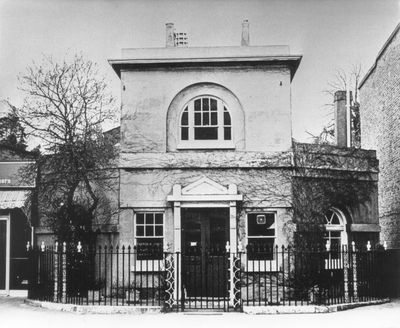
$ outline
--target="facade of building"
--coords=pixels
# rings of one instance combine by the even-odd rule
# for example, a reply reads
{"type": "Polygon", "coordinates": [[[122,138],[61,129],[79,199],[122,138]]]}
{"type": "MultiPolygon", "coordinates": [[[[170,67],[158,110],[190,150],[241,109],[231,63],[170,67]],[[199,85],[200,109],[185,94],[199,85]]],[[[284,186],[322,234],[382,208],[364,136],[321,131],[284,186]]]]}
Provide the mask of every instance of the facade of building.
{"type": "MultiPolygon", "coordinates": [[[[332,245],[343,246],[355,241],[365,243],[378,241],[379,231],[377,205],[377,163],[374,151],[348,149],[341,147],[300,144],[293,142],[291,124],[291,84],[302,57],[291,54],[288,46],[249,46],[247,23],[243,27],[242,46],[236,47],[193,48],[176,46],[173,25],[167,24],[166,48],[134,49],[123,49],[121,58],[108,61],[121,79],[122,97],[121,130],[119,167],[120,171],[118,244],[135,245],[139,249],[154,245],[172,252],[184,252],[197,247],[208,249],[229,247],[229,250],[271,248],[277,245],[291,245],[300,226],[295,217],[294,203],[298,197],[292,181],[320,181],[322,185],[334,180],[336,185],[346,185],[349,181],[368,184],[358,202],[351,202],[335,197],[323,220],[324,240],[332,245]]],[[[338,111],[345,111],[345,99],[339,94],[335,102],[338,111]]],[[[337,115],[342,118],[338,123],[345,127],[345,115],[337,115]]]]}
{"type": "Polygon", "coordinates": [[[400,131],[398,127],[400,120],[400,56],[400,25],[398,25],[380,51],[374,64],[363,79],[360,86],[361,143],[363,148],[376,149],[380,164],[379,185],[379,215],[381,230],[381,240],[386,242],[389,248],[400,248],[400,242],[400,131]]]}
{"type": "Polygon", "coordinates": [[[31,243],[33,237],[30,219],[31,215],[30,205],[27,201],[30,192],[34,187],[34,182],[23,180],[21,171],[32,161],[31,155],[26,152],[16,151],[4,146],[0,146],[0,294],[13,295],[22,295],[26,292],[28,280],[27,273],[28,272],[26,248],[27,241],[31,243]]]}

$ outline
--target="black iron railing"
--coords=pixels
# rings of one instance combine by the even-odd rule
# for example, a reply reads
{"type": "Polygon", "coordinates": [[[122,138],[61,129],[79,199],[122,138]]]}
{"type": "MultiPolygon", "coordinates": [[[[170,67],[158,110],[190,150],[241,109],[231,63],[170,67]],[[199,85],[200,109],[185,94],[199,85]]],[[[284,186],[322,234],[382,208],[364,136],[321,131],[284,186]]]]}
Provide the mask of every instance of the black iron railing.
{"type": "Polygon", "coordinates": [[[391,252],[382,249],[363,249],[352,246],[339,249],[315,248],[299,249],[289,247],[255,248],[249,247],[245,250],[233,253],[229,251],[229,247],[207,248],[196,247],[180,252],[164,252],[159,245],[142,247],[108,246],[89,247],[60,245],[50,247],[43,245],[36,247],[29,247],[28,254],[30,271],[28,298],[37,300],[85,305],[142,306],[155,306],[162,307],[166,310],[204,309],[241,309],[245,306],[297,305],[326,305],[374,300],[391,296],[394,275],[390,267],[391,252]]]}

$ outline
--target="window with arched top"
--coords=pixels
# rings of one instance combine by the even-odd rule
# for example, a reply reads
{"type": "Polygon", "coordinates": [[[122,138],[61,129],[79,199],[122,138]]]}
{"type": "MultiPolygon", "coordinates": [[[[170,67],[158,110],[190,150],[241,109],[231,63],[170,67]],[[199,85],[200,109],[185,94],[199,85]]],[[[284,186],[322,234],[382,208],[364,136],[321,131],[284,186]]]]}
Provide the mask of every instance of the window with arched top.
{"type": "Polygon", "coordinates": [[[211,147],[220,148],[234,148],[233,140],[232,123],[231,114],[226,104],[220,99],[216,97],[208,95],[204,95],[195,98],[186,103],[181,113],[179,123],[180,148],[207,148],[211,147]]]}
{"type": "Polygon", "coordinates": [[[342,235],[345,228],[343,221],[338,211],[331,209],[327,211],[324,217],[325,231],[324,238],[326,242],[329,242],[331,249],[336,250],[340,250],[342,245],[342,235]]]}

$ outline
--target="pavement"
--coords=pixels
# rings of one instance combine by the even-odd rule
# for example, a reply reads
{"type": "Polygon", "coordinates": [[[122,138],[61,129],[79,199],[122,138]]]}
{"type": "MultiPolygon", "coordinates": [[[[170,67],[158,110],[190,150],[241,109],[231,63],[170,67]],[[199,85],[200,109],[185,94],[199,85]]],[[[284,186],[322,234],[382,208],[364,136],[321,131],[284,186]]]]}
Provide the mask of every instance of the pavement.
{"type": "Polygon", "coordinates": [[[348,328],[400,328],[400,298],[389,303],[368,306],[332,313],[300,314],[256,315],[252,315],[241,313],[179,313],[157,314],[81,314],[51,310],[35,307],[25,304],[23,298],[6,297],[0,296],[0,327],[15,328],[26,327],[33,328],[37,327],[44,328],[50,327],[67,328],[94,327],[98,328],[105,327],[109,328],[128,327],[143,327],[148,328],[155,327],[159,328],[170,327],[207,328],[216,327],[221,328],[226,327],[233,328],[237,327],[246,328],[250,325],[254,327],[286,327],[297,328],[301,327],[314,328],[348,328]]]}

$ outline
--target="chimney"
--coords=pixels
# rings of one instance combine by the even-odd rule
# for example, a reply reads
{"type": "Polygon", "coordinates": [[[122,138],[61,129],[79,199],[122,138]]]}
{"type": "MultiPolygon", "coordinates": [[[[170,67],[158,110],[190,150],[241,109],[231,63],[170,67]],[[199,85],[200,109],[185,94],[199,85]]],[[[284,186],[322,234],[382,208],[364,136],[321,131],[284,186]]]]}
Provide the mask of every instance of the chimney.
{"type": "Polygon", "coordinates": [[[249,24],[248,20],[244,20],[242,23],[242,33],[241,46],[249,46],[250,44],[249,28],[249,24]]]}
{"type": "MultiPolygon", "coordinates": [[[[348,121],[349,117],[347,112],[346,99],[346,91],[336,91],[334,95],[335,120],[335,133],[336,145],[340,147],[348,147],[351,143],[351,134],[350,134],[348,121]]],[[[350,101],[351,99],[351,91],[350,93],[350,101]]]]}
{"type": "Polygon", "coordinates": [[[176,46],[175,45],[174,27],[174,23],[166,23],[166,46],[167,48],[172,47],[176,46]]]}

